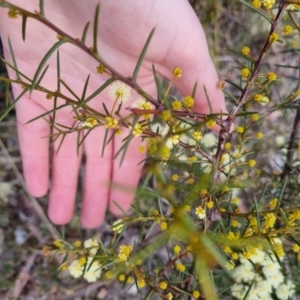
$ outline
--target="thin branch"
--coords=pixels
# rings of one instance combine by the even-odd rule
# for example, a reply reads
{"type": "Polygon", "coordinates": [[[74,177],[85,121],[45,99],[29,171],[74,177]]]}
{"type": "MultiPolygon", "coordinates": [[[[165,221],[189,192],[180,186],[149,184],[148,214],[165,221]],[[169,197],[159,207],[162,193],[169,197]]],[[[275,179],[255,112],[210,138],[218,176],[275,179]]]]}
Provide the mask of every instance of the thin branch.
{"type": "Polygon", "coordinates": [[[220,175],[219,166],[224,149],[225,143],[227,140],[234,121],[239,111],[242,107],[246,100],[250,90],[258,76],[260,68],[272,43],[272,41],[269,37],[276,31],[278,27],[282,17],[285,10],[285,6],[287,5],[286,0],[281,0],[279,5],[277,14],[272,24],[268,37],[262,50],[254,66],[253,72],[251,74],[249,79],[240,96],[238,100],[238,105],[234,107],[227,118],[222,122],[217,149],[215,157],[215,162],[213,168],[213,182],[216,183],[220,175]]]}
{"type": "Polygon", "coordinates": [[[45,17],[38,12],[33,13],[12,4],[3,0],[4,1],[0,1],[0,7],[12,8],[16,10],[21,14],[36,20],[42,23],[51,29],[58,34],[58,38],[65,40],[79,48],[87,54],[95,59],[99,63],[103,65],[107,69],[110,71],[112,76],[122,81],[135,90],[142,96],[150,102],[157,108],[161,107],[163,105],[160,103],[147,93],[138,86],[133,80],[122,75],[113,68],[98,54],[93,52],[93,48],[90,48],[85,45],[78,39],[72,37],[53,24],[45,17]]]}
{"type": "Polygon", "coordinates": [[[293,162],[294,154],[297,150],[296,143],[295,141],[300,138],[300,105],[299,103],[299,107],[297,110],[294,121],[293,127],[289,140],[289,144],[287,150],[287,156],[282,175],[280,176],[283,178],[292,170],[291,166],[293,162]]]}

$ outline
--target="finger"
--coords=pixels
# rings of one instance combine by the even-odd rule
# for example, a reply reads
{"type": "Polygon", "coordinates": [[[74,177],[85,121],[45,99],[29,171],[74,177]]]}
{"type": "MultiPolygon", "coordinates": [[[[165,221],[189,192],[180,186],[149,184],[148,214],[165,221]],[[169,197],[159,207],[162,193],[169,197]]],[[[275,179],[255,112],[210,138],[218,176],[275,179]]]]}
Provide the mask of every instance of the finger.
{"type": "MultiPolygon", "coordinates": [[[[27,187],[29,193],[36,197],[44,196],[47,192],[49,183],[48,179],[49,175],[49,140],[50,128],[47,122],[43,119],[39,119],[26,125],[26,123],[30,120],[46,112],[45,110],[26,96],[25,96],[16,104],[17,118],[17,124],[20,147],[22,157],[23,171],[27,187]]],[[[14,91],[16,96],[18,95],[16,88],[14,91]]]]}
{"type": "Polygon", "coordinates": [[[184,12],[185,20],[181,20],[180,26],[178,26],[177,34],[164,63],[167,68],[163,69],[164,75],[171,79],[173,79],[176,86],[183,95],[191,95],[195,84],[197,81],[197,90],[195,96],[195,101],[194,110],[206,114],[210,113],[210,107],[204,89],[205,85],[212,107],[212,112],[216,113],[225,112],[227,111],[225,105],[224,96],[221,90],[216,87],[219,80],[217,73],[209,53],[205,35],[203,29],[191,7],[187,3],[185,8],[187,12],[184,12]],[[171,71],[176,67],[182,68],[182,77],[174,79],[175,78],[171,71]],[[189,14],[190,18],[186,18],[189,14]]]}
{"type": "MultiPolygon", "coordinates": [[[[60,146],[60,144],[62,137],[58,138],[55,142],[53,147],[52,168],[52,175],[48,213],[49,217],[53,223],[61,225],[67,223],[72,219],[77,188],[78,176],[78,172],[80,164],[82,150],[80,146],[77,152],[77,132],[66,134],[66,135],[60,146]]],[[[73,124],[64,124],[63,120],[57,118],[55,122],[71,127],[73,124]]]]}
{"type": "Polygon", "coordinates": [[[208,56],[209,61],[206,61],[206,65],[201,61],[195,62],[190,65],[186,64],[183,64],[183,73],[182,77],[174,80],[175,85],[181,92],[184,96],[191,95],[194,87],[195,83],[197,83],[197,89],[195,95],[195,102],[192,110],[205,114],[216,113],[227,113],[223,92],[217,87],[219,80],[215,68],[208,56]]]}
{"type": "Polygon", "coordinates": [[[102,151],[105,133],[105,128],[101,127],[93,129],[89,134],[85,140],[85,149],[86,157],[84,181],[84,188],[82,209],[81,216],[81,221],[84,227],[89,228],[94,228],[98,226],[103,222],[105,215],[109,194],[112,165],[112,142],[104,146],[104,151],[102,157],[102,151]]]}
{"type": "MultiPolygon", "coordinates": [[[[112,184],[111,191],[109,197],[109,208],[111,212],[117,215],[122,215],[122,212],[118,206],[119,205],[124,211],[128,211],[132,202],[134,196],[135,190],[139,180],[143,166],[141,162],[145,157],[145,153],[141,153],[139,150],[139,146],[144,145],[145,147],[145,142],[142,142],[141,138],[135,136],[129,143],[126,153],[126,155],[121,165],[120,166],[121,161],[122,153],[113,161],[112,180],[112,184]],[[114,200],[117,204],[117,206],[114,202],[114,200]]],[[[122,140],[129,135],[130,131],[128,129],[122,128],[122,132],[120,136],[115,137],[114,142],[114,153],[116,154],[123,144],[122,140]]]]}

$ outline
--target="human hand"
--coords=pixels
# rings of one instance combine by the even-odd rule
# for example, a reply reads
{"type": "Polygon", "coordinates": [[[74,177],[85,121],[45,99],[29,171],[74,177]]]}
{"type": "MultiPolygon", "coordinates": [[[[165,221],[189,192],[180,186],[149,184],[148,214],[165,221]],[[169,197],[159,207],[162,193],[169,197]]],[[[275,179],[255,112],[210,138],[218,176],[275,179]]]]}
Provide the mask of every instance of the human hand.
{"type": "MultiPolygon", "coordinates": [[[[151,30],[156,27],[155,32],[138,77],[137,82],[148,94],[155,98],[156,92],[152,70],[152,63],[162,77],[172,78],[172,71],[176,66],[182,69],[183,76],[175,81],[175,85],[183,95],[191,94],[194,84],[198,80],[198,88],[195,97],[194,110],[203,113],[210,113],[203,88],[204,84],[209,94],[214,112],[226,112],[223,94],[217,87],[218,78],[208,52],[205,36],[197,18],[186,0],[143,1],[127,0],[115,0],[113,1],[101,1],[98,42],[98,49],[101,56],[109,65],[125,76],[131,76],[142,49],[151,30]]],[[[130,131],[122,128],[122,135],[114,137],[113,141],[106,146],[103,157],[101,154],[105,128],[97,127],[89,134],[84,143],[86,158],[83,199],[81,217],[82,224],[89,228],[97,227],[103,221],[107,205],[113,213],[120,214],[119,210],[112,201],[116,201],[125,211],[129,208],[139,179],[142,166],[138,163],[145,157],[137,150],[142,141],[136,137],[130,144],[121,167],[119,159],[111,159],[122,144],[122,140],[130,131]],[[126,185],[126,190],[110,187],[110,182],[126,185]]],[[[54,108],[52,101],[45,99],[45,95],[35,90],[30,96],[28,92],[16,105],[18,131],[25,178],[29,192],[37,198],[47,193],[49,182],[49,139],[43,138],[50,135],[50,126],[43,118],[26,125],[27,121],[54,108]]],[[[69,133],[57,154],[60,140],[54,142],[51,169],[52,174],[48,215],[55,224],[64,224],[70,221],[73,215],[78,173],[83,150],[77,156],[77,133],[69,133]]],[[[13,46],[19,70],[32,79],[39,63],[45,54],[57,40],[57,34],[31,18],[27,20],[26,39],[24,43],[21,36],[21,18],[14,20],[8,18],[7,10],[0,9],[0,30],[6,60],[11,61],[7,39],[8,35],[13,46]]],[[[81,95],[86,78],[90,74],[87,95],[91,94],[109,78],[104,75],[100,75],[96,72],[97,62],[74,46],[65,43],[60,49],[61,77],[77,95],[81,95]]],[[[88,21],[92,21],[95,8],[99,1],[93,0],[86,2],[77,0],[71,2],[54,0],[45,2],[45,13],[47,18],[65,32],[74,37],[81,37],[84,26],[88,21]]],[[[49,68],[41,84],[51,90],[57,90],[56,57],[52,56],[49,61],[49,68]]],[[[113,104],[105,91],[88,103],[96,110],[103,113],[102,102],[111,110],[113,104]]],[[[56,122],[72,128],[74,120],[70,107],[57,111],[56,122]]],[[[22,0],[10,1],[30,11],[38,10],[38,0],[27,0],[25,8],[22,0]]],[[[24,90],[18,85],[12,85],[15,97],[24,90]]],[[[92,31],[86,39],[86,45],[92,45],[92,31]]],[[[8,70],[11,78],[15,75],[12,70],[8,70]]],[[[138,96],[132,93],[131,102],[138,96]]],[[[62,89],[63,93],[71,96],[67,91],[62,89]]],[[[62,99],[57,105],[63,104],[62,99]]]]}

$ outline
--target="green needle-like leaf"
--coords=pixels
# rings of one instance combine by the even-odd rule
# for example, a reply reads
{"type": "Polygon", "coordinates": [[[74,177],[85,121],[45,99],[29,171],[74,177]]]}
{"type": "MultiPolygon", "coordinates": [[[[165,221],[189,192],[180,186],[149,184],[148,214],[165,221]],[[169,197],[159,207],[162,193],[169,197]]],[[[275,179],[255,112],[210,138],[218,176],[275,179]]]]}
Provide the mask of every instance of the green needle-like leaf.
{"type": "Polygon", "coordinates": [[[283,220],[285,224],[284,226],[287,227],[289,226],[289,221],[285,211],[284,210],[280,208],[279,211],[283,220]]]}
{"type": "Polygon", "coordinates": [[[161,102],[165,94],[165,91],[162,83],[159,77],[160,76],[157,76],[155,67],[156,66],[152,65],[152,69],[155,81],[157,91],[158,99],[161,102]]]}
{"type": "Polygon", "coordinates": [[[197,81],[196,81],[193,88],[192,95],[191,95],[194,100],[196,93],[197,89],[197,85],[198,85],[197,81]]]}
{"type": "Polygon", "coordinates": [[[27,17],[26,15],[22,15],[22,37],[23,41],[25,41],[26,35],[26,29],[27,17]]]}
{"type": "Polygon", "coordinates": [[[70,254],[66,254],[63,259],[62,261],[62,265],[63,264],[66,262],[69,255],[70,254]]]}
{"type": "Polygon", "coordinates": [[[220,295],[228,290],[236,284],[235,282],[230,285],[224,288],[217,292],[217,295],[220,295]]]}
{"type": "Polygon", "coordinates": [[[147,224],[143,223],[140,229],[139,238],[139,242],[142,242],[145,229],[145,225],[147,224]]]}
{"type": "Polygon", "coordinates": [[[210,112],[211,115],[213,111],[209,95],[208,94],[207,90],[205,86],[206,85],[203,85],[204,93],[205,91],[206,100],[207,100],[210,112]]]}
{"type": "Polygon", "coordinates": [[[144,240],[146,240],[150,235],[152,231],[156,226],[156,222],[155,224],[154,222],[148,230],[147,234],[145,236],[144,240]]]}
{"type": "MultiPolygon", "coordinates": [[[[60,54],[58,49],[57,54],[57,91],[60,92],[60,54]]],[[[51,121],[51,126],[54,126],[56,117],[57,98],[59,97],[55,96],[53,103],[53,113],[51,121]]]]}
{"type": "Polygon", "coordinates": [[[287,186],[288,181],[288,177],[285,177],[283,181],[282,186],[280,190],[280,193],[278,198],[278,202],[277,206],[279,206],[279,204],[282,200],[285,190],[287,186]]]}
{"type": "Polygon", "coordinates": [[[284,68],[296,69],[296,70],[300,69],[300,66],[294,66],[286,65],[278,64],[274,64],[274,66],[284,68]]]}
{"type": "Polygon", "coordinates": [[[116,201],[112,201],[113,203],[120,211],[124,216],[128,216],[128,215],[123,209],[116,201]]]}
{"type": "Polygon", "coordinates": [[[139,71],[141,67],[142,63],[144,59],[149,46],[152,38],[155,31],[155,28],[153,28],[150,33],[143,48],[133,73],[132,79],[135,83],[136,82],[139,71]]]}
{"type": "MultiPolygon", "coordinates": [[[[15,69],[15,70],[19,70],[18,69],[15,56],[14,53],[13,48],[11,43],[10,38],[8,38],[8,42],[11,56],[12,57],[13,65],[15,69]]],[[[16,71],[16,76],[18,80],[21,80],[19,73],[16,71]]]]}
{"type": "Polygon", "coordinates": [[[44,17],[45,16],[44,9],[44,0],[39,0],[39,5],[40,15],[44,17]]]}
{"type": "Polygon", "coordinates": [[[37,84],[38,86],[41,82],[47,71],[49,67],[49,65],[47,65],[45,69],[43,71],[40,77],[37,82],[37,84]]]}
{"type": "Polygon", "coordinates": [[[105,149],[107,142],[108,135],[109,131],[109,129],[106,129],[105,132],[103,142],[101,154],[101,157],[103,157],[105,149]]]}
{"type": "Polygon", "coordinates": [[[124,143],[114,156],[113,160],[114,159],[115,160],[122,151],[122,155],[120,161],[119,166],[121,166],[123,162],[127,151],[129,146],[130,141],[134,138],[134,135],[132,134],[130,134],[127,138],[126,142],[124,143]]]}
{"type": "Polygon", "coordinates": [[[112,133],[108,139],[107,138],[106,145],[107,145],[111,142],[112,142],[114,137],[117,132],[116,130],[113,130],[112,133]]]}
{"type": "Polygon", "coordinates": [[[239,113],[235,116],[248,116],[253,115],[259,113],[257,112],[242,112],[240,113],[239,113]]]}
{"type": "Polygon", "coordinates": [[[97,44],[98,36],[98,29],[99,13],[100,7],[99,3],[96,7],[94,18],[93,31],[93,50],[94,54],[98,54],[97,44]]]}
{"type": "Polygon", "coordinates": [[[88,85],[90,77],[90,74],[89,74],[85,82],[85,83],[82,94],[81,99],[81,101],[84,101],[88,85]]]}
{"type": "Polygon", "coordinates": [[[87,33],[89,28],[90,22],[89,22],[85,25],[81,39],[81,41],[84,45],[85,44],[86,38],[87,33]]]}
{"type": "Polygon", "coordinates": [[[65,82],[61,79],[59,80],[63,85],[73,96],[78,102],[81,102],[81,100],[75,93],[67,84],[66,82],[65,82]]]}
{"type": "Polygon", "coordinates": [[[262,205],[262,201],[264,200],[264,197],[268,187],[268,184],[266,184],[265,183],[264,188],[257,201],[258,205],[262,205]]]}
{"type": "Polygon", "coordinates": [[[228,51],[232,53],[236,56],[238,56],[242,58],[247,60],[249,63],[250,61],[251,67],[255,64],[255,60],[249,56],[245,55],[244,54],[240,52],[235,50],[236,49],[227,48],[227,52],[228,51]]]}
{"type": "Polygon", "coordinates": [[[225,80],[225,81],[234,87],[239,91],[242,92],[243,88],[238,85],[235,83],[229,80],[225,80]]]}
{"type": "Polygon", "coordinates": [[[36,85],[41,72],[43,72],[42,71],[48,60],[51,56],[51,55],[63,44],[67,42],[65,40],[61,40],[59,41],[53,45],[50,49],[46,54],[39,65],[35,73],[30,90],[31,94],[34,89],[36,85]]]}
{"type": "Polygon", "coordinates": [[[90,133],[92,131],[92,127],[91,129],[89,129],[85,135],[83,137],[81,141],[79,139],[78,145],[77,143],[77,148],[81,147],[84,141],[90,133]]]}
{"type": "Polygon", "coordinates": [[[69,106],[69,104],[68,103],[64,104],[60,106],[46,112],[45,113],[38,116],[32,119],[25,123],[28,124],[46,116],[47,115],[52,113],[56,110],[62,109],[63,108],[69,106]]]}
{"type": "Polygon", "coordinates": [[[76,153],[78,157],[79,155],[79,151],[80,145],[79,147],[80,141],[81,133],[79,130],[77,133],[77,139],[76,144],[77,142],[76,153]]]}
{"type": "MultiPolygon", "coordinates": [[[[23,77],[30,82],[31,82],[31,79],[21,72],[16,68],[8,62],[0,57],[0,60],[7,66],[16,72],[21,76],[23,77]]],[[[0,78],[1,80],[1,75],[0,78]]]]}
{"type": "Polygon", "coordinates": [[[0,117],[0,121],[2,121],[7,114],[13,109],[16,104],[23,96],[29,89],[28,87],[27,89],[26,89],[14,100],[10,106],[5,109],[3,113],[0,117]]]}
{"type": "Polygon", "coordinates": [[[223,93],[231,99],[236,106],[238,103],[238,99],[235,97],[230,93],[224,90],[223,89],[223,93]]]}
{"type": "Polygon", "coordinates": [[[8,106],[9,104],[9,83],[6,82],[5,85],[5,105],[8,106]]]}
{"type": "Polygon", "coordinates": [[[262,16],[272,24],[272,20],[265,14],[260,10],[256,8],[250,3],[249,3],[244,0],[239,0],[239,2],[243,3],[245,5],[256,12],[262,16]]]}
{"type": "Polygon", "coordinates": [[[104,102],[103,101],[102,105],[106,115],[109,116],[110,114],[104,102]]]}
{"type": "Polygon", "coordinates": [[[62,133],[62,138],[61,139],[57,150],[56,153],[57,155],[59,152],[61,147],[66,136],[65,132],[63,135],[62,133]]]}
{"type": "Polygon", "coordinates": [[[258,234],[262,233],[261,232],[261,224],[260,220],[259,207],[257,202],[255,198],[254,200],[255,207],[256,217],[258,230],[258,234]]]}
{"type": "Polygon", "coordinates": [[[60,91],[60,79],[59,81],[61,73],[60,70],[60,53],[58,49],[57,54],[57,58],[56,56],[57,60],[56,59],[57,64],[56,62],[57,68],[57,91],[60,91]]]}
{"type": "Polygon", "coordinates": [[[249,294],[255,282],[255,281],[254,279],[251,283],[251,284],[248,289],[244,297],[243,296],[243,300],[248,300],[246,299],[250,300],[248,297],[249,294]]]}
{"type": "Polygon", "coordinates": [[[108,80],[99,88],[92,94],[83,101],[81,101],[79,105],[75,108],[78,109],[83,106],[88,102],[93,99],[100,93],[108,86],[117,79],[114,78],[111,78],[108,80]]]}

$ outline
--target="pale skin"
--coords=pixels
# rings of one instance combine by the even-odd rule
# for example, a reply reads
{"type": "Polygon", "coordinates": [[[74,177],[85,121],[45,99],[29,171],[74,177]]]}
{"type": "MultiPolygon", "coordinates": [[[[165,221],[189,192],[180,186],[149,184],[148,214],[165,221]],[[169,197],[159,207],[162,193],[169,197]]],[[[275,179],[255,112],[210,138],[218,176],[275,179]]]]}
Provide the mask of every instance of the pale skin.
{"type": "MultiPolygon", "coordinates": [[[[144,44],[151,30],[157,27],[138,78],[138,84],[155,99],[156,93],[152,70],[153,63],[158,73],[163,77],[173,79],[176,86],[183,95],[190,95],[197,80],[198,86],[195,101],[194,112],[209,113],[209,107],[202,87],[205,85],[210,96],[214,112],[226,112],[223,94],[217,87],[218,77],[209,54],[203,29],[187,0],[154,0],[138,1],[134,0],[78,1],[45,1],[45,16],[65,32],[76,38],[81,37],[84,26],[88,21],[92,21],[96,5],[100,2],[101,7],[99,24],[98,47],[99,53],[107,63],[125,76],[131,75],[144,44]],[[172,70],[176,67],[182,68],[182,78],[174,80],[172,70]]],[[[101,153],[105,127],[96,127],[85,141],[84,147],[78,156],[76,151],[77,133],[71,133],[67,135],[58,154],[56,152],[60,141],[54,142],[52,160],[49,164],[49,138],[42,138],[50,135],[50,125],[42,119],[29,124],[24,124],[29,120],[53,108],[53,101],[46,99],[45,94],[34,92],[31,96],[27,93],[17,104],[17,124],[25,178],[29,192],[36,197],[44,196],[48,192],[49,184],[49,168],[51,173],[51,178],[48,215],[52,222],[62,225],[68,223],[73,216],[78,180],[78,173],[83,151],[86,156],[84,176],[84,189],[82,202],[81,221],[86,228],[95,228],[102,223],[107,208],[115,214],[121,214],[113,201],[117,202],[125,211],[129,209],[134,195],[134,190],[138,182],[143,166],[138,164],[146,155],[139,152],[138,148],[142,143],[140,138],[136,138],[131,142],[124,161],[120,168],[119,159],[111,159],[122,144],[122,139],[128,135],[128,130],[123,129],[121,136],[115,137],[112,143],[106,146],[103,158],[101,153]],[[119,188],[111,187],[112,182],[118,184],[119,188]]],[[[21,40],[21,19],[8,19],[7,10],[0,8],[0,30],[6,60],[11,62],[7,39],[10,37],[20,71],[32,78],[39,63],[45,54],[57,40],[57,34],[36,21],[28,19],[26,41],[21,40]]],[[[77,95],[81,96],[86,78],[90,73],[90,79],[87,95],[92,94],[108,77],[96,73],[97,62],[92,58],[74,46],[65,43],[60,49],[61,77],[77,95]]],[[[57,88],[56,55],[49,60],[50,67],[41,84],[54,92],[57,88]]],[[[102,101],[111,109],[113,103],[106,90],[90,102],[92,107],[103,113],[102,101]]],[[[57,112],[56,122],[71,127],[74,123],[74,115],[69,108],[57,112]]],[[[26,7],[23,0],[10,1],[30,11],[38,10],[38,0],[26,0],[26,7]]],[[[20,86],[12,85],[15,98],[22,90],[20,86]]],[[[92,32],[91,28],[85,44],[92,46],[92,32]]],[[[15,73],[8,69],[10,78],[15,78],[15,73]]],[[[137,96],[132,92],[131,103],[137,96]]],[[[70,95],[63,87],[65,95],[70,95]]]]}

